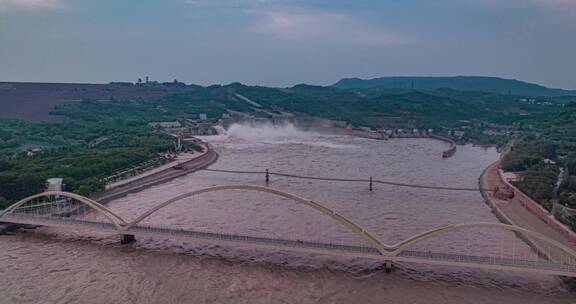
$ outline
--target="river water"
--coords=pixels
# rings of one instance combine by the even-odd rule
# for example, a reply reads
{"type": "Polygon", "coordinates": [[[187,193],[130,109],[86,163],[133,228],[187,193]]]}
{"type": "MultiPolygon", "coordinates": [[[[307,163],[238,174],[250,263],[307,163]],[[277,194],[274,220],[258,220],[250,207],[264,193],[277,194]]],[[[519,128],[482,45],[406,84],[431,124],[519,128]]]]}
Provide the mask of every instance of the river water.
{"type": "MultiPolygon", "coordinates": [[[[52,228],[42,228],[9,236],[0,236],[0,303],[315,303],[573,303],[576,295],[575,283],[550,276],[419,265],[398,265],[394,273],[386,275],[378,261],[233,247],[158,239],[142,239],[130,246],[119,246],[117,236],[95,234],[87,231],[65,231],[52,228]]],[[[430,139],[397,139],[386,141],[303,132],[291,127],[252,127],[235,125],[224,135],[206,138],[221,155],[213,169],[263,171],[341,178],[374,178],[408,183],[469,188],[477,187],[481,171],[498,158],[496,149],[461,145],[453,157],[446,159],[439,157],[448,144],[430,139]]],[[[497,222],[478,192],[419,189],[376,184],[370,193],[367,183],[348,183],[295,179],[272,176],[270,186],[320,202],[359,224],[386,243],[393,244],[415,234],[446,224],[470,222],[497,222]]],[[[177,202],[159,211],[146,220],[147,224],[218,232],[359,245],[366,245],[360,238],[313,209],[264,193],[234,190],[204,194],[177,202]]],[[[170,197],[209,186],[232,184],[265,185],[264,175],[235,175],[205,171],[201,171],[111,202],[108,207],[126,219],[132,219],[170,197]]],[[[532,252],[511,233],[490,229],[482,229],[452,233],[415,244],[411,249],[483,255],[532,256],[532,252]]]]}

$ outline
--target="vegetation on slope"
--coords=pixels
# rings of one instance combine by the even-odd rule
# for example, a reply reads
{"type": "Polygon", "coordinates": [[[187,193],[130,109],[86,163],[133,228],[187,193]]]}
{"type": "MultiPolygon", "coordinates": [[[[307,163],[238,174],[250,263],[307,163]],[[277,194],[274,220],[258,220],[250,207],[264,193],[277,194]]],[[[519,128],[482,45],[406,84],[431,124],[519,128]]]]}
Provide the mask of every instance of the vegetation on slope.
{"type": "Polygon", "coordinates": [[[236,85],[233,89],[267,107],[308,114],[342,121],[355,126],[364,126],[374,128],[408,128],[431,129],[438,133],[446,134],[450,131],[461,130],[465,134],[455,139],[465,142],[470,141],[502,145],[508,140],[505,133],[487,135],[484,131],[496,124],[512,129],[514,124],[525,116],[552,111],[569,100],[543,99],[529,99],[523,96],[476,92],[466,92],[444,89],[430,91],[402,90],[395,89],[391,90],[340,90],[335,88],[300,85],[286,89],[277,89],[236,85]]]}
{"type": "Polygon", "coordinates": [[[558,96],[569,95],[576,96],[576,91],[553,89],[539,85],[511,79],[506,79],[494,77],[470,76],[456,76],[454,77],[384,77],[365,80],[356,78],[346,78],[339,81],[332,86],[342,89],[405,89],[434,90],[442,88],[449,88],[462,91],[472,91],[535,96],[558,96]]]}
{"type": "MultiPolygon", "coordinates": [[[[521,128],[525,135],[508,155],[503,165],[503,170],[518,172],[522,175],[522,180],[516,183],[521,190],[529,195],[550,211],[559,211],[553,208],[555,203],[568,208],[576,209],[576,103],[566,105],[562,110],[555,112],[540,114],[520,122],[521,128]],[[553,191],[559,179],[561,183],[557,194],[553,191]],[[561,170],[565,171],[563,175],[560,174],[561,170]]],[[[558,218],[570,224],[576,231],[576,217],[562,214],[556,214],[558,218]]]]}
{"type": "Polygon", "coordinates": [[[374,128],[410,128],[433,129],[436,133],[447,133],[459,129],[463,134],[455,139],[463,141],[502,144],[508,140],[509,133],[486,134],[485,130],[496,124],[512,129],[529,129],[535,120],[548,121],[553,134],[542,135],[566,134],[571,131],[554,123],[561,118],[556,117],[552,120],[544,114],[571,100],[553,100],[546,106],[528,101],[521,96],[474,92],[464,92],[444,89],[427,91],[405,90],[342,90],[331,87],[300,85],[285,89],[250,86],[235,83],[224,86],[189,86],[183,93],[164,96],[153,100],[85,100],[78,104],[59,106],[52,113],[65,117],[64,121],[48,123],[33,123],[14,120],[0,119],[0,203],[13,201],[43,189],[47,177],[63,177],[68,190],[86,194],[103,189],[102,178],[122,169],[157,157],[158,153],[168,151],[172,146],[172,141],[168,136],[155,132],[146,125],[152,121],[172,121],[198,118],[198,113],[206,113],[210,119],[217,119],[226,111],[250,112],[258,117],[256,109],[237,95],[241,95],[262,105],[265,110],[296,112],[343,121],[354,126],[362,126],[374,128]],[[42,150],[31,153],[36,146],[42,150]]]}

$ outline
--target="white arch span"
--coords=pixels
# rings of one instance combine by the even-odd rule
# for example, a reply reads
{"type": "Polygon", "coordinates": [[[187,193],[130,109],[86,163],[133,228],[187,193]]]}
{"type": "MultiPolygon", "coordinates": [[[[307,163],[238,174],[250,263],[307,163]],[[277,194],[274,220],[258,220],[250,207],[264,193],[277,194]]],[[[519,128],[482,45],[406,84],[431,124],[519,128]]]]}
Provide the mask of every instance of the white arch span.
{"type": "Polygon", "coordinates": [[[554,240],[539,233],[523,228],[517,226],[499,223],[465,223],[461,224],[451,224],[432,229],[410,237],[394,245],[387,246],[392,249],[394,255],[398,255],[403,250],[407,247],[418,242],[450,232],[468,229],[481,228],[492,228],[514,232],[537,239],[558,248],[559,249],[576,259],[576,251],[554,240]]]}
{"type": "Polygon", "coordinates": [[[127,229],[129,229],[139,223],[159,210],[171,204],[194,195],[211,192],[229,190],[248,190],[269,193],[278,196],[283,197],[310,207],[328,216],[347,228],[367,241],[375,247],[378,251],[384,255],[388,253],[389,250],[374,236],[362,227],[336,212],[336,211],[328,208],[319,203],[313,201],[287,192],[261,186],[243,185],[229,185],[225,186],[216,186],[202,189],[179,195],[164,202],[149,210],[128,224],[127,229]]]}
{"type": "Polygon", "coordinates": [[[334,210],[328,208],[318,203],[308,199],[286,192],[266,187],[246,185],[230,185],[226,186],[218,186],[202,189],[179,195],[164,202],[149,210],[128,224],[128,229],[136,225],[157,211],[171,204],[194,195],[216,191],[233,190],[250,190],[269,193],[279,196],[284,197],[313,208],[330,217],[367,241],[371,244],[383,255],[397,255],[409,246],[421,241],[443,234],[453,231],[478,228],[491,228],[515,232],[535,238],[558,248],[570,255],[576,258],[576,252],[564,245],[539,233],[516,226],[498,223],[474,223],[454,224],[438,227],[410,237],[393,245],[389,245],[382,242],[364,228],[341,215],[334,210]]]}
{"type": "Polygon", "coordinates": [[[103,205],[95,201],[83,196],[73,193],[69,192],[55,191],[48,191],[46,192],[40,193],[23,199],[17,202],[0,212],[0,218],[6,214],[14,212],[18,208],[34,199],[42,197],[59,196],[70,198],[82,203],[97,211],[99,213],[105,216],[117,229],[121,229],[128,224],[119,216],[113,212],[103,205]]]}

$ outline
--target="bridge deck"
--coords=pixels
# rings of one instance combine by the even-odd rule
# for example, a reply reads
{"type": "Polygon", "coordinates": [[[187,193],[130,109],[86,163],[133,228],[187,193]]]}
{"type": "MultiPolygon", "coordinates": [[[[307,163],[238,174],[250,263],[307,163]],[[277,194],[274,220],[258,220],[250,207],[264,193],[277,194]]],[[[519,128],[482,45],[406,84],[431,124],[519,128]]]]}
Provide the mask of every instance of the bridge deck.
{"type": "Polygon", "coordinates": [[[492,270],[504,270],[533,272],[546,274],[576,277],[576,265],[567,264],[559,262],[541,260],[535,261],[498,257],[491,257],[405,250],[396,255],[383,255],[375,248],[371,247],[324,243],[261,237],[206,232],[138,225],[126,231],[119,231],[113,224],[102,222],[97,222],[71,218],[49,217],[12,214],[5,214],[1,220],[5,222],[43,226],[76,227],[82,227],[101,232],[129,234],[148,237],[165,236],[175,239],[188,241],[194,239],[218,244],[229,243],[244,244],[252,246],[319,254],[327,254],[376,259],[384,261],[419,263],[452,266],[469,267],[492,270]]]}

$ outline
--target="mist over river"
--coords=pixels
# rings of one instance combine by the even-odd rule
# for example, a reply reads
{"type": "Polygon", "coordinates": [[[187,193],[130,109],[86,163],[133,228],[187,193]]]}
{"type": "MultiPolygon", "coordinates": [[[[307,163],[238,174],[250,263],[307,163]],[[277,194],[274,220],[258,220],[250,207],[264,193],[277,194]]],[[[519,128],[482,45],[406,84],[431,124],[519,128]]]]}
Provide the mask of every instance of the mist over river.
{"type": "MultiPolygon", "coordinates": [[[[40,227],[34,231],[0,236],[0,303],[502,303],[574,303],[576,292],[574,281],[566,281],[550,276],[407,264],[401,264],[392,274],[386,274],[378,261],[332,256],[325,256],[258,249],[209,245],[198,242],[183,242],[160,239],[138,239],[134,245],[124,246],[118,245],[118,236],[40,227]]],[[[487,166],[499,157],[494,148],[459,146],[454,157],[443,159],[440,154],[449,147],[447,143],[430,139],[396,139],[385,141],[301,131],[293,126],[254,126],[232,125],[225,134],[205,138],[221,156],[211,169],[278,172],[311,176],[367,179],[370,175],[377,179],[425,185],[473,188],[478,186],[478,177],[487,166]]],[[[385,243],[392,244],[418,233],[446,224],[472,222],[497,222],[478,192],[419,189],[376,184],[370,193],[367,183],[347,183],[296,179],[272,176],[269,186],[320,202],[361,225],[385,243]]],[[[147,224],[207,231],[323,242],[366,245],[359,237],[311,208],[264,193],[235,190],[209,193],[180,201],[161,210],[146,220],[147,224]]],[[[164,184],[112,201],[108,206],[124,218],[132,219],[165,200],[183,193],[211,186],[235,184],[265,185],[264,175],[229,174],[206,171],[199,171],[164,184]]],[[[449,233],[414,245],[413,249],[483,255],[508,254],[511,250],[501,245],[516,240],[514,234],[492,229],[449,233]]],[[[525,244],[514,248],[516,256],[533,254],[525,244]]]]}

